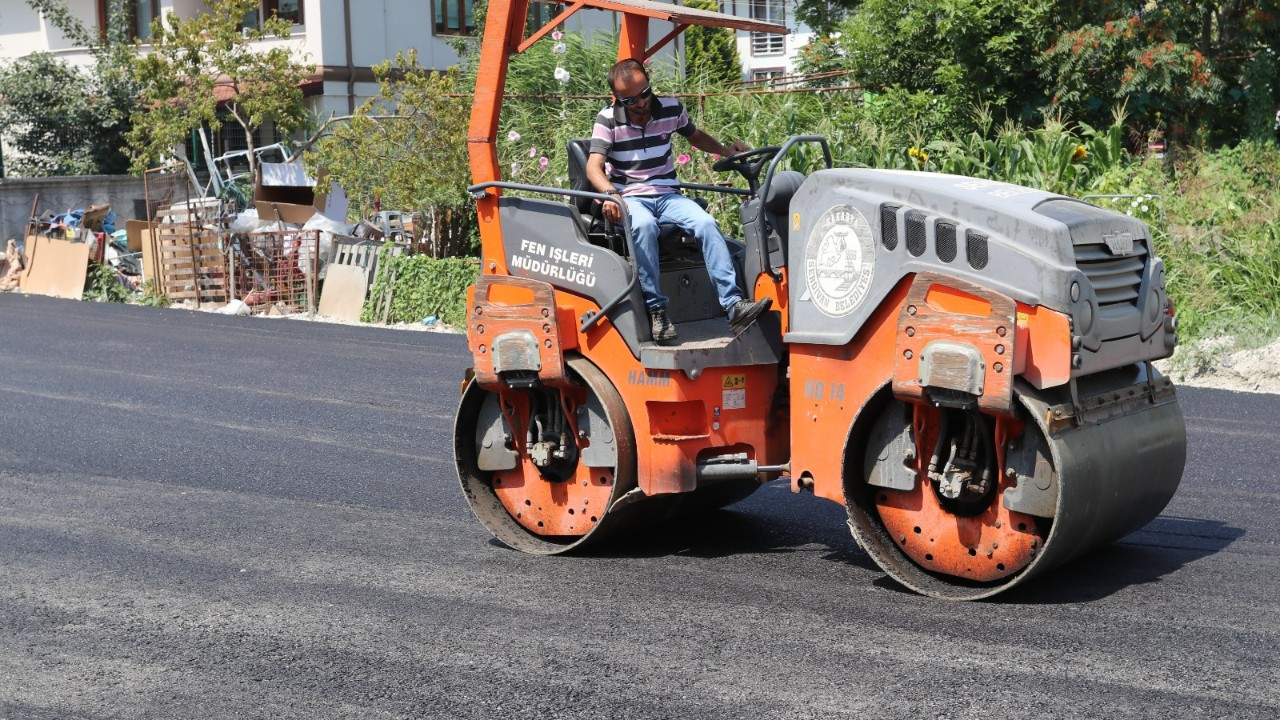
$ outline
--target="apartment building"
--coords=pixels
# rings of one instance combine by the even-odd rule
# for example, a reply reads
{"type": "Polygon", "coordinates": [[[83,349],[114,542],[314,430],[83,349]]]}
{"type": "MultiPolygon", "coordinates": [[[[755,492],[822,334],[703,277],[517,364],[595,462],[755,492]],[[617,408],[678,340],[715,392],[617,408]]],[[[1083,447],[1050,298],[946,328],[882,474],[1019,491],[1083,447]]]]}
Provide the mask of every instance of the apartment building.
{"type": "Polygon", "coordinates": [[[743,68],[743,79],[749,81],[762,81],[795,73],[798,51],[813,39],[814,33],[807,27],[795,19],[796,0],[720,0],[721,11],[737,16],[773,22],[788,26],[791,32],[785,36],[763,33],[740,31],[736,32],[738,55],[743,68]]]}
{"type": "MultiPolygon", "coordinates": [[[[265,47],[284,46],[316,68],[304,87],[310,108],[322,117],[346,114],[377,91],[371,68],[395,56],[396,52],[414,48],[425,67],[446,68],[459,60],[448,39],[475,32],[474,0],[263,0],[244,18],[244,26],[253,26],[272,14],[294,22],[290,38],[259,41],[265,47]]],[[[86,48],[77,46],[25,0],[0,0],[0,63],[36,52],[48,52],[73,64],[88,65],[92,60],[86,48]]],[[[739,55],[744,65],[744,79],[762,79],[791,72],[796,51],[811,36],[802,27],[800,32],[784,37],[738,31],[739,55]]],[[[204,0],[128,0],[127,14],[128,32],[141,41],[144,52],[152,20],[172,14],[187,18],[206,9],[204,0]]],[[[793,0],[722,0],[720,9],[731,14],[786,23],[793,0]]],[[[89,29],[105,33],[108,20],[107,0],[63,0],[69,11],[89,29]]],[[[616,30],[616,15],[606,12],[585,11],[573,15],[568,28],[585,33],[616,30]]],[[[565,6],[560,3],[533,2],[530,6],[530,26],[538,26],[556,16],[565,6]]],[[[243,147],[244,138],[236,139],[237,127],[226,125],[223,136],[215,139],[215,152],[243,147]]],[[[660,38],[670,26],[654,21],[653,35],[660,38]]],[[[678,41],[663,51],[670,57],[683,51],[678,41]]],[[[259,146],[276,140],[267,129],[267,136],[255,139],[259,146]]]]}

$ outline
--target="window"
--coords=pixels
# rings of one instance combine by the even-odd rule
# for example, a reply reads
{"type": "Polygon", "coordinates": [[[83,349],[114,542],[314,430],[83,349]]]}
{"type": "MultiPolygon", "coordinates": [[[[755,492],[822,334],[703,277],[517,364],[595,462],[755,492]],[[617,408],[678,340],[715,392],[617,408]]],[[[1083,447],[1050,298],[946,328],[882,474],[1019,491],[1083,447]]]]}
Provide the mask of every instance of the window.
{"type": "MultiPolygon", "coordinates": [[[[771,33],[751,32],[751,52],[753,56],[770,55],[780,55],[785,53],[785,36],[771,33]]],[[[785,13],[783,0],[750,0],[751,18],[753,19],[781,24],[785,22],[785,13]]]]}
{"type": "MultiPolygon", "coordinates": [[[[219,114],[223,122],[217,133],[211,133],[211,148],[214,155],[218,157],[230,152],[248,150],[248,138],[243,128],[225,111],[220,111],[219,114]]],[[[268,120],[253,129],[253,138],[255,150],[259,151],[259,159],[272,162],[282,161],[277,158],[278,153],[261,153],[262,148],[272,144],[284,142],[289,139],[277,132],[273,122],[268,120]]],[[[243,170],[247,172],[247,155],[227,159],[226,166],[233,170],[238,170],[238,163],[244,163],[243,170]]]]}
{"type": "Polygon", "coordinates": [[[474,0],[433,0],[434,18],[434,31],[436,35],[472,35],[475,31],[475,25],[473,11],[474,0]]]}
{"type": "Polygon", "coordinates": [[[159,15],[159,0],[126,0],[122,5],[123,17],[119,19],[112,17],[111,0],[97,0],[98,25],[101,37],[106,39],[110,31],[115,30],[112,23],[122,21],[126,29],[124,39],[149,39],[151,22],[159,15]]]}
{"type": "Polygon", "coordinates": [[[264,19],[276,15],[281,19],[289,21],[296,25],[303,25],[303,13],[301,0],[263,0],[262,5],[262,12],[264,19]]]}
{"type": "Polygon", "coordinates": [[[753,70],[751,74],[751,80],[763,84],[771,84],[773,80],[781,78],[785,75],[785,68],[767,68],[753,70]]]}
{"type": "Polygon", "coordinates": [[[264,0],[261,4],[259,10],[253,10],[246,14],[241,23],[241,27],[256,29],[261,26],[261,21],[274,15],[295,25],[301,25],[304,21],[302,4],[301,0],[264,0]]]}

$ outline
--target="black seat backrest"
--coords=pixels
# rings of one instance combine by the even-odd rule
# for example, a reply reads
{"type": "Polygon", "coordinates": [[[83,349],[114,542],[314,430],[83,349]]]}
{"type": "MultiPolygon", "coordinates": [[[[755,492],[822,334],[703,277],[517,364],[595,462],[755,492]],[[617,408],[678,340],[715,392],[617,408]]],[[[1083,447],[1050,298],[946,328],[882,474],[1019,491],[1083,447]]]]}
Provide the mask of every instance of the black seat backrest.
{"type": "MultiPolygon", "coordinates": [[[[568,156],[568,174],[570,189],[584,191],[595,191],[587,178],[587,165],[590,139],[570,139],[567,144],[568,156]]],[[[593,199],[575,197],[571,200],[579,212],[585,215],[592,214],[593,199]]]]}
{"type": "Polygon", "coordinates": [[[773,270],[787,265],[787,223],[791,199],[805,180],[805,175],[797,171],[786,170],[777,173],[771,178],[765,196],[751,199],[743,210],[743,233],[749,249],[747,256],[746,271],[747,277],[754,277],[763,270],[760,253],[768,253],[770,266],[773,270]]]}

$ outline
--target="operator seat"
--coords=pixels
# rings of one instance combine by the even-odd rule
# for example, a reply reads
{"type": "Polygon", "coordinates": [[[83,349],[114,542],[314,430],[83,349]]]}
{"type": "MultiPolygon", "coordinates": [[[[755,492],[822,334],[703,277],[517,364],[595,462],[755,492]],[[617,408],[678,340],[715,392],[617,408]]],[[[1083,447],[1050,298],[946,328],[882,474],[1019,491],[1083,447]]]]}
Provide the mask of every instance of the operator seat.
{"type": "MultiPolygon", "coordinates": [[[[602,206],[593,199],[574,197],[572,201],[592,242],[604,246],[625,257],[628,253],[620,228],[616,228],[603,217],[602,206]]],[[[677,257],[701,256],[697,240],[686,234],[674,223],[664,222],[659,224],[658,248],[660,259],[677,257]]],[[[595,192],[587,178],[586,168],[589,155],[590,139],[570,139],[567,144],[568,156],[568,173],[571,190],[595,192]]],[[[702,198],[692,198],[706,210],[707,202],[702,198]]]]}
{"type": "Polygon", "coordinates": [[[785,266],[787,261],[787,251],[786,232],[791,200],[807,177],[802,173],[792,169],[775,173],[762,199],[764,223],[755,224],[755,228],[763,236],[758,238],[759,247],[766,248],[770,254],[771,267],[785,266]]]}

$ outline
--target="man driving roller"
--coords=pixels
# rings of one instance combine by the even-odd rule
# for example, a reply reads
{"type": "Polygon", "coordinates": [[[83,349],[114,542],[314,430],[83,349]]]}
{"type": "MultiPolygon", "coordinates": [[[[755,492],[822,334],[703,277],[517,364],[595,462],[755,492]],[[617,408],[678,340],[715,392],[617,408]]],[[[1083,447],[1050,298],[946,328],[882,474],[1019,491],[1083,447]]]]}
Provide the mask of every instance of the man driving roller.
{"type": "MultiPolygon", "coordinates": [[[[680,133],[698,150],[728,156],[751,149],[739,140],[728,146],[694,125],[679,100],[654,96],[646,69],[638,60],[628,59],[615,63],[606,76],[616,102],[599,113],[594,126],[587,166],[587,179],[597,191],[620,196],[630,216],[639,281],[650,319],[653,340],[660,344],[675,342],[677,333],[666,312],[668,300],[659,289],[658,223],[671,222],[698,240],[709,276],[735,335],[747,328],[770,306],[771,300],[747,301],[737,283],[735,268],[728,246],[713,217],[694,201],[678,192],[671,142],[672,133],[680,133]]],[[[621,210],[615,203],[604,203],[603,214],[611,222],[621,222],[621,210]]]]}

